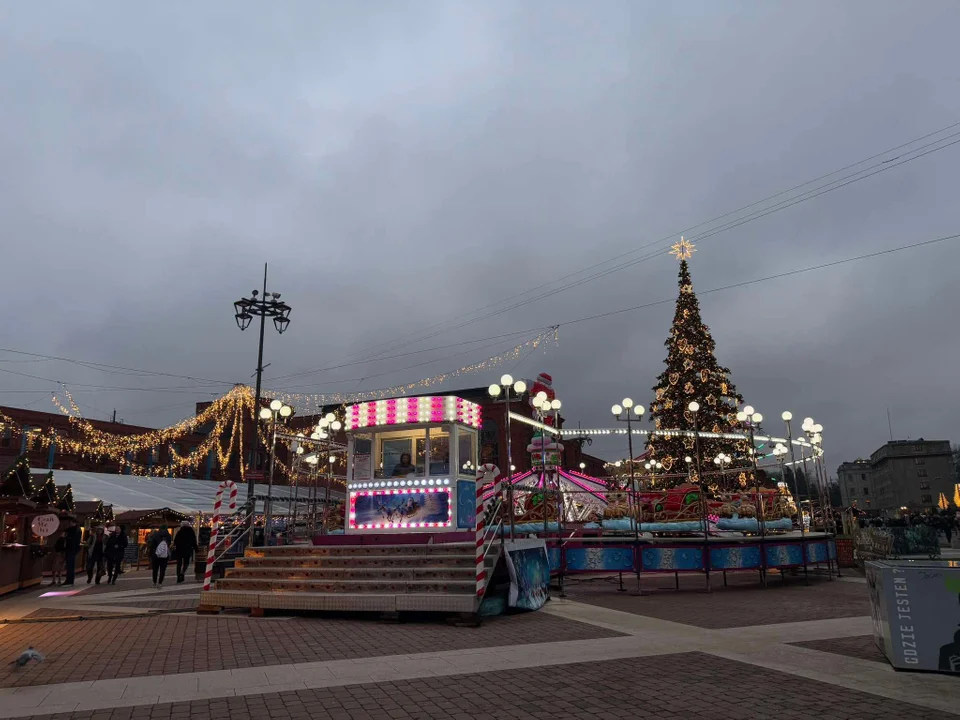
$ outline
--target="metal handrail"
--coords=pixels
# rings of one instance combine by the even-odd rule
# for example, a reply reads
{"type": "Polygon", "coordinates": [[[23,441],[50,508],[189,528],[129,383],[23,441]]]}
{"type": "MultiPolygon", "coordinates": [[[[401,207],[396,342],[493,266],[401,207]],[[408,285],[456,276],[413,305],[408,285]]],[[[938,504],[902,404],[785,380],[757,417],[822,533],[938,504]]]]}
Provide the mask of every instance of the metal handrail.
{"type": "Polygon", "coordinates": [[[483,539],[484,543],[482,556],[485,558],[491,546],[497,537],[499,530],[502,526],[503,520],[500,510],[503,503],[502,499],[498,499],[494,510],[497,521],[495,525],[488,526],[484,533],[483,539]],[[488,543],[487,539],[487,535],[490,535],[490,539],[488,543]],[[493,528],[493,533],[490,532],[490,528],[493,528]]]}
{"type": "MultiPolygon", "coordinates": [[[[232,537],[239,531],[241,535],[248,533],[248,528],[246,524],[253,513],[250,513],[240,518],[238,524],[228,533],[218,540],[217,544],[214,546],[214,550],[226,543],[226,541],[232,537]]],[[[214,563],[215,563],[221,559],[227,554],[228,550],[226,548],[219,556],[215,556],[214,563]]]]}

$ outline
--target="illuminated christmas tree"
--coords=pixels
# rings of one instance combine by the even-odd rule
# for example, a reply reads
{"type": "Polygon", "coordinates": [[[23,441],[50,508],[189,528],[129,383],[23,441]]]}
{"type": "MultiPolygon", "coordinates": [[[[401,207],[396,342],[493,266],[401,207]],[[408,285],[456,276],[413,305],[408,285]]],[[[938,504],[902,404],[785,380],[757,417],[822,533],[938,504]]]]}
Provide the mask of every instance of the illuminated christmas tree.
{"type": "MultiPolygon", "coordinates": [[[[714,354],[715,344],[708,327],[701,320],[698,300],[693,288],[687,261],[695,250],[693,244],[681,238],[673,247],[672,253],[680,260],[679,291],[673,324],[667,342],[666,370],[658,377],[655,399],[650,408],[656,430],[694,431],[694,420],[700,433],[718,433],[743,432],[736,416],[742,398],[729,378],[730,370],[719,365],[714,354]],[[696,415],[688,409],[692,400],[700,405],[696,415]]],[[[664,435],[654,434],[648,435],[647,448],[668,473],[675,474],[674,485],[686,482],[688,469],[693,480],[698,482],[698,466],[707,477],[707,485],[731,489],[752,483],[752,462],[749,455],[749,441],[719,438],[701,435],[699,439],[699,465],[697,461],[697,443],[694,437],[683,433],[664,435]],[[724,467],[726,473],[722,477],[714,459],[721,453],[732,458],[724,467]],[[688,467],[685,457],[693,459],[688,467]]]]}

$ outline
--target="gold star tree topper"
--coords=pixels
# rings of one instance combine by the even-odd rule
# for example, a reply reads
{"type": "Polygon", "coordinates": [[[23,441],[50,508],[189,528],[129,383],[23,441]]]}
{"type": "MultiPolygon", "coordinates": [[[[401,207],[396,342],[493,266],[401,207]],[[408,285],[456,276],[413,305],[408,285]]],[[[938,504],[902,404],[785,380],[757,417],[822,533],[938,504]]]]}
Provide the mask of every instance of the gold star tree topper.
{"type": "Polygon", "coordinates": [[[684,260],[689,259],[696,250],[694,243],[687,241],[682,236],[680,241],[673,245],[670,254],[674,255],[679,260],[684,260]]]}

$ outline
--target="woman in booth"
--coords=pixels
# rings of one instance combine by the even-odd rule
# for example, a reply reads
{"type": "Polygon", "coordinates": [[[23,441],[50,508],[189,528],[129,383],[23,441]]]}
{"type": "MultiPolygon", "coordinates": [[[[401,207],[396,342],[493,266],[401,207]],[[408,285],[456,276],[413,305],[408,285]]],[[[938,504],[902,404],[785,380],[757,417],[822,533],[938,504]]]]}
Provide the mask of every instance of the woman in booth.
{"type": "Polygon", "coordinates": [[[394,477],[405,477],[408,475],[416,472],[416,468],[412,463],[411,455],[408,453],[401,454],[399,463],[393,468],[392,475],[394,477]]]}

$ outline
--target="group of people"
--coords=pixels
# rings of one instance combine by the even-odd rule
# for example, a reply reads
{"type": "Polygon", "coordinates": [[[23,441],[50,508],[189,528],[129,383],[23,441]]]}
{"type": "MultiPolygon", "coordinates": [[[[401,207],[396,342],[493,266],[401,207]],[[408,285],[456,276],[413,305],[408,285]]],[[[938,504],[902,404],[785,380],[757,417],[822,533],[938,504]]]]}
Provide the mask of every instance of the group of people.
{"type": "MultiPolygon", "coordinates": [[[[122,565],[129,542],[125,526],[119,526],[110,531],[102,525],[96,526],[90,530],[84,544],[81,530],[75,519],[67,517],[63,521],[63,531],[55,542],[52,584],[68,587],[75,585],[76,559],[83,545],[86,550],[86,562],[87,584],[94,582],[99,585],[103,576],[107,575],[109,584],[115,584],[122,571],[122,565]]],[[[177,583],[184,582],[192,560],[198,548],[196,533],[189,521],[183,521],[174,538],[166,524],[149,534],[146,543],[151,566],[154,587],[161,590],[169,560],[174,557],[177,562],[177,583]]]]}
{"type": "Polygon", "coordinates": [[[943,534],[947,542],[950,543],[954,534],[960,534],[960,514],[955,510],[948,510],[917,514],[907,514],[894,518],[871,517],[859,516],[859,524],[860,528],[869,527],[905,527],[923,525],[936,529],[939,534],[943,534]]]}
{"type": "Polygon", "coordinates": [[[162,588],[167,566],[172,556],[177,562],[176,571],[178,584],[184,582],[194,555],[198,548],[196,533],[189,521],[183,521],[175,536],[172,537],[168,527],[165,523],[148,535],[146,543],[147,549],[150,559],[154,587],[158,590],[162,588]]]}
{"type": "Polygon", "coordinates": [[[86,561],[87,583],[95,582],[99,585],[104,574],[108,575],[108,584],[114,584],[122,571],[122,564],[128,542],[125,527],[114,528],[113,532],[107,532],[103,526],[97,526],[88,535],[84,544],[81,530],[75,519],[68,517],[62,520],[63,530],[55,542],[51,584],[70,587],[75,584],[77,557],[83,544],[86,549],[86,561]]]}

